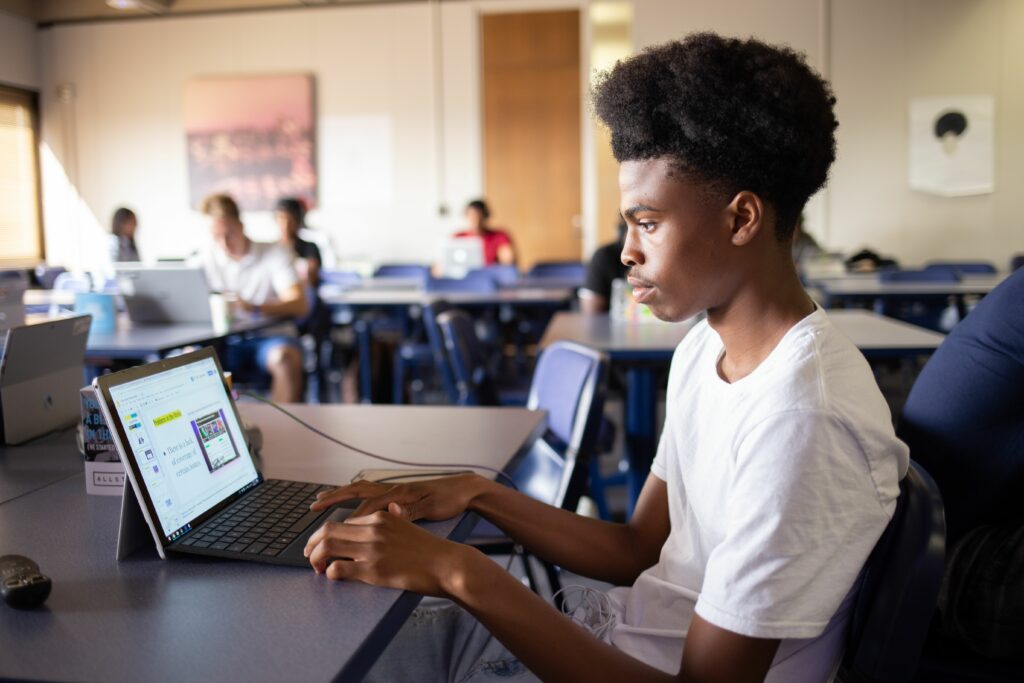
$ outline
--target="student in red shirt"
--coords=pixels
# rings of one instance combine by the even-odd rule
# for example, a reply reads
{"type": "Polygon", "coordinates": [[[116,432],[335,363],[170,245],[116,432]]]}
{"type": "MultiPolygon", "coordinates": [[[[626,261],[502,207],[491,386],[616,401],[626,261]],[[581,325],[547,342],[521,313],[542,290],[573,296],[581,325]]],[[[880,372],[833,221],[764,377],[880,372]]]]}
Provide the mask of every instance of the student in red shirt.
{"type": "Polygon", "coordinates": [[[465,216],[468,228],[453,235],[457,238],[476,237],[482,240],[484,253],[484,265],[489,266],[498,264],[507,265],[514,265],[516,261],[515,251],[511,238],[505,230],[489,227],[487,222],[490,217],[490,210],[488,206],[481,198],[468,203],[465,210],[465,216]]]}

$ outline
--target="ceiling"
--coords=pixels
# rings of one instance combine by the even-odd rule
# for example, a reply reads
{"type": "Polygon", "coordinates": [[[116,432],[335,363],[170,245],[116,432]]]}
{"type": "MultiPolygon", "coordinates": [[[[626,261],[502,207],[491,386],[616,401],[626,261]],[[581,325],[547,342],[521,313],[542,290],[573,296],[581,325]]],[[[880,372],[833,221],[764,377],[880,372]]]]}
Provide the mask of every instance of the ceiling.
{"type": "MultiPolygon", "coordinates": [[[[109,7],[104,0],[0,0],[0,11],[30,19],[44,25],[99,20],[110,20],[151,17],[154,13],[143,10],[119,10],[109,7]]],[[[168,16],[210,13],[240,12],[302,7],[318,7],[349,4],[382,4],[401,0],[173,0],[169,9],[163,15],[168,16]]],[[[403,0],[408,2],[417,0],[403,0]]]]}

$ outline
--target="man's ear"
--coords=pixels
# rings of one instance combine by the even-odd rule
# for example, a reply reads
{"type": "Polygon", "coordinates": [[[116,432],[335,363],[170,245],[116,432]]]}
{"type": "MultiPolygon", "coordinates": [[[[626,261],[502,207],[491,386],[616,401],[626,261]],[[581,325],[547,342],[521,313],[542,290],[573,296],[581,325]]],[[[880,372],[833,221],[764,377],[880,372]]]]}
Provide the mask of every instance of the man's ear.
{"type": "Polygon", "coordinates": [[[752,242],[765,226],[767,215],[765,204],[757,194],[745,190],[737,193],[726,208],[731,232],[731,243],[735,246],[744,246],[752,242]]]}

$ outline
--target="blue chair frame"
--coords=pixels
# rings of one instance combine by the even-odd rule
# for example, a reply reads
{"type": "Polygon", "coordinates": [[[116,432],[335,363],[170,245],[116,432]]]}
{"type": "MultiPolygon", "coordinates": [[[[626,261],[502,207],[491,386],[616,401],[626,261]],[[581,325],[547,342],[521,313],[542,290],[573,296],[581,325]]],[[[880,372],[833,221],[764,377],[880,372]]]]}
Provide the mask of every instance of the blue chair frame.
{"type": "Polygon", "coordinates": [[[907,473],[900,485],[901,491],[893,517],[877,543],[868,560],[850,624],[848,645],[842,663],[840,680],[892,683],[912,680],[917,668],[937,602],[945,561],[945,518],[939,490],[929,474],[912,460],[907,473]]]}

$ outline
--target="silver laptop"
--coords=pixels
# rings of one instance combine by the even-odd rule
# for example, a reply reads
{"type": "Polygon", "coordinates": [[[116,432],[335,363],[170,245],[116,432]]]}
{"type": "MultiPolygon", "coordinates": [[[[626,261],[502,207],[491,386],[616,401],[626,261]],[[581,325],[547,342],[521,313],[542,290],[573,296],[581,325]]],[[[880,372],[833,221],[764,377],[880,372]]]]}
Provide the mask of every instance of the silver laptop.
{"type": "MultiPolygon", "coordinates": [[[[135,497],[161,559],[171,554],[193,554],[308,567],[303,551],[307,539],[329,515],[334,521],[348,517],[357,500],[327,511],[312,512],[308,509],[318,492],[332,488],[323,484],[263,479],[245,441],[240,416],[225,383],[217,357],[211,347],[100,377],[94,381],[100,406],[131,485],[122,508],[121,536],[133,524],[129,498],[135,497]]],[[[119,558],[124,555],[120,549],[126,542],[119,538],[119,558]]]]}
{"type": "Polygon", "coordinates": [[[17,444],[76,423],[80,416],[80,389],[84,380],[84,358],[91,320],[91,315],[64,318],[7,329],[0,362],[0,410],[2,417],[3,441],[8,444],[17,444]]]}
{"type": "Polygon", "coordinates": [[[485,265],[483,245],[482,241],[474,237],[448,238],[442,246],[442,257],[441,261],[443,276],[451,278],[463,278],[472,270],[481,268],[485,265]]]}
{"type": "Polygon", "coordinates": [[[136,323],[178,323],[211,324],[211,313],[209,303],[210,290],[203,270],[199,268],[185,268],[173,266],[130,266],[119,263],[116,268],[118,290],[124,297],[129,318],[136,323]]]}

